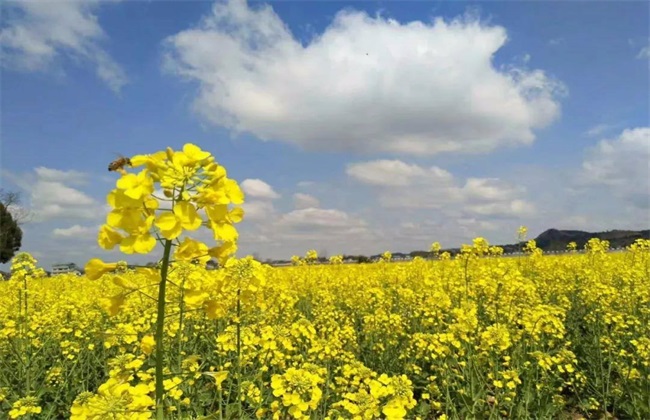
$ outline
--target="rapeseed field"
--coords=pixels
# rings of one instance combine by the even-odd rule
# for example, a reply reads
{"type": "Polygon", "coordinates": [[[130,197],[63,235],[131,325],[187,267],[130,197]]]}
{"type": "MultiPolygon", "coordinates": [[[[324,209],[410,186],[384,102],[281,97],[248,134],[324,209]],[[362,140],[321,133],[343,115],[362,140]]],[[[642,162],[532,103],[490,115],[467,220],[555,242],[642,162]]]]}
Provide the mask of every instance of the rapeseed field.
{"type": "Polygon", "coordinates": [[[180,151],[166,151],[130,158],[134,167],[145,167],[136,174],[123,170],[107,200],[112,208],[97,238],[103,249],[119,248],[121,252],[147,254],[160,245],[164,255],[158,267],[129,267],[123,262],[108,263],[97,257],[87,263],[84,276],[63,275],[48,277],[27,252],[14,257],[11,280],[0,283],[0,418],[18,419],[355,419],[558,419],[597,418],[650,419],[650,240],[639,240],[622,253],[608,253],[608,242],[591,239],[584,252],[548,257],[529,240],[522,258],[502,258],[502,250],[479,237],[453,257],[432,246],[435,259],[393,263],[389,252],[378,263],[347,265],[337,255],[327,264],[317,264],[314,250],[294,259],[293,267],[270,267],[247,257],[235,258],[238,234],[234,226],[243,218],[241,190],[208,153],[188,144],[180,151]],[[183,235],[204,227],[214,232],[214,248],[183,235]],[[203,268],[211,257],[221,262],[217,271],[203,268]]]}

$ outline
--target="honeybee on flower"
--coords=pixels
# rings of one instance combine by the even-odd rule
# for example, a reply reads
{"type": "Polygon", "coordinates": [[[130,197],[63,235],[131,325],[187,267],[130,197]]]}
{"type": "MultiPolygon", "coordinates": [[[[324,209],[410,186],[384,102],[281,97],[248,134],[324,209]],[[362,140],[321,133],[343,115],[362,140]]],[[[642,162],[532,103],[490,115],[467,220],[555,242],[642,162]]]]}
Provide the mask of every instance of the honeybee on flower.
{"type": "Polygon", "coordinates": [[[128,166],[132,166],[132,164],[130,158],[120,155],[118,158],[109,163],[108,167],[108,171],[115,171],[124,172],[124,167],[128,165],[128,166]]]}

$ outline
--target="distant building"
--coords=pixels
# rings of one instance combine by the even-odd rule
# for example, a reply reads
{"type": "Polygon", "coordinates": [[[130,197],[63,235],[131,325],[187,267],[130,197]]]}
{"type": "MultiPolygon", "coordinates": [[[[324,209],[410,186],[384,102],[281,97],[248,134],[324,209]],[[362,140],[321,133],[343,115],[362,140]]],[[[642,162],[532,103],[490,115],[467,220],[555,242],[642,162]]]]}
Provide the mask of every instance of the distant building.
{"type": "Polygon", "coordinates": [[[58,264],[54,264],[52,267],[51,275],[65,274],[70,273],[75,274],[79,276],[82,270],[74,263],[62,263],[58,264]]]}

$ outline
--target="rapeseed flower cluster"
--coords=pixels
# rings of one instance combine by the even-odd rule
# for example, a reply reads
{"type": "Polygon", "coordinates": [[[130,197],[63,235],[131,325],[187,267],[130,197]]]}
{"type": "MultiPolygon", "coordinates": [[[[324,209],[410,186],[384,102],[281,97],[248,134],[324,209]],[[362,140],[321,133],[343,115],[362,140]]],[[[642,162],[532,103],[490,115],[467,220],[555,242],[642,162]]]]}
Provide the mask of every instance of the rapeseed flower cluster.
{"type": "Polygon", "coordinates": [[[42,408],[38,404],[38,399],[30,396],[19,399],[13,403],[12,407],[8,414],[10,419],[16,419],[27,416],[31,414],[38,414],[42,412],[42,408]]]}
{"type": "Polygon", "coordinates": [[[112,209],[98,235],[98,242],[103,249],[112,249],[117,245],[124,254],[136,253],[145,254],[151,252],[156,244],[156,239],[176,240],[185,232],[196,231],[204,225],[212,230],[214,239],[221,244],[218,248],[207,248],[197,241],[187,238],[178,247],[175,258],[184,262],[211,256],[223,261],[236,250],[237,232],[233,225],[242,221],[243,211],[240,207],[228,208],[232,204],[237,205],[243,203],[244,196],[236,181],[228,178],[224,167],[216,163],[211,154],[188,142],[181,151],[167,150],[148,155],[139,155],[131,158],[132,167],[144,167],[138,174],[123,172],[114,189],[107,195],[107,201],[112,209]],[[156,192],[156,184],[162,191],[156,192]]]}
{"type": "Polygon", "coordinates": [[[313,364],[306,364],[300,368],[289,367],[283,374],[276,374],[271,377],[271,387],[273,391],[273,396],[280,399],[271,405],[274,419],[280,419],[282,411],[286,410],[292,418],[299,419],[310,419],[310,412],[316,409],[322,397],[322,391],[319,385],[324,382],[325,369],[313,364]]]}

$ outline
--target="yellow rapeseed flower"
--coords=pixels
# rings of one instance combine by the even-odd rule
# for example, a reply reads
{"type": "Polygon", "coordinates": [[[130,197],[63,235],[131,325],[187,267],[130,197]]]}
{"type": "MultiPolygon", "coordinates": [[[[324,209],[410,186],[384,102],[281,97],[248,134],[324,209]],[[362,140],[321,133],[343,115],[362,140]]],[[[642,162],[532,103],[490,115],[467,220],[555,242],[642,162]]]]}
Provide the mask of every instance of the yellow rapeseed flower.
{"type": "Polygon", "coordinates": [[[88,261],[84,269],[87,278],[93,280],[97,280],[105,274],[114,270],[118,267],[118,263],[106,263],[101,260],[102,259],[94,258],[88,261]]]}

